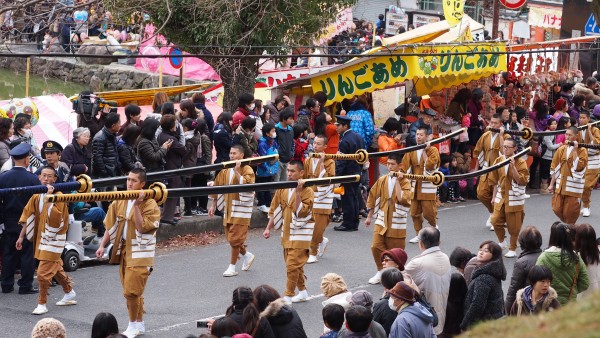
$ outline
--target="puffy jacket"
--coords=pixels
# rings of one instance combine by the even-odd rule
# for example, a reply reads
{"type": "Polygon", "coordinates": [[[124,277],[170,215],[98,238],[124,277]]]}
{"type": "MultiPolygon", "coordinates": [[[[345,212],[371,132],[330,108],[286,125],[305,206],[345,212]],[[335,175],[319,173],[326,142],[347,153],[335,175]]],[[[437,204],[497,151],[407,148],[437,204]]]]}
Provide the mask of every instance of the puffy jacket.
{"type": "Polygon", "coordinates": [[[273,103],[269,103],[265,105],[265,109],[269,111],[270,115],[270,118],[268,122],[275,124],[279,123],[279,119],[280,111],[278,110],[277,109],[273,103]]]}
{"type": "Polygon", "coordinates": [[[418,302],[411,305],[409,305],[401,309],[397,317],[392,326],[389,337],[392,338],[432,338],[436,337],[432,327],[433,319],[433,315],[418,302]]]}
{"type": "Polygon", "coordinates": [[[463,320],[460,325],[461,329],[465,330],[478,322],[488,320],[501,318],[505,313],[504,308],[504,299],[502,285],[502,281],[506,279],[506,270],[501,260],[494,260],[482,265],[473,272],[471,283],[469,285],[464,308],[465,312],[463,320]]]}
{"type": "Polygon", "coordinates": [[[558,294],[558,300],[562,306],[569,302],[568,301],[576,299],[577,294],[588,289],[589,285],[589,278],[585,264],[582,259],[578,256],[578,262],[571,262],[566,256],[561,260],[561,249],[557,247],[553,246],[543,252],[536,261],[536,265],[543,265],[552,271],[553,278],[551,284],[558,294]],[[570,299],[571,289],[574,285],[573,292],[570,299]],[[575,285],[573,283],[575,277],[577,279],[575,285]],[[580,271],[576,274],[576,270],[580,271]],[[579,266],[577,269],[577,263],[579,266]]]}
{"type": "Polygon", "coordinates": [[[418,120],[410,125],[408,134],[406,138],[406,146],[413,146],[417,144],[416,139],[416,134],[417,130],[421,127],[429,129],[428,130],[428,135],[432,133],[432,129],[430,125],[426,125],[423,121],[421,117],[418,120]]]}
{"type": "Polygon", "coordinates": [[[117,146],[120,164],[122,169],[123,173],[127,173],[136,167],[135,165],[138,161],[134,147],[127,144],[121,139],[119,139],[117,146]]]}
{"type": "MultiPolygon", "coordinates": [[[[261,317],[258,324],[260,326],[256,329],[256,333],[251,337],[255,338],[275,338],[274,334],[269,321],[261,317]]],[[[243,330],[244,327],[243,322],[243,309],[235,309],[228,317],[234,320],[239,326],[243,330]]],[[[245,333],[252,334],[252,332],[247,332],[245,333]]]]}
{"type": "Polygon", "coordinates": [[[548,160],[552,160],[555,152],[562,144],[556,142],[557,135],[551,135],[549,136],[544,136],[543,139],[543,147],[545,151],[544,152],[542,156],[542,158],[548,160]]]}
{"type": "Polygon", "coordinates": [[[106,127],[105,127],[95,135],[92,142],[93,156],[92,161],[93,167],[92,174],[96,177],[112,177],[120,175],[120,165],[118,157],[116,135],[110,133],[106,127]]]}
{"type": "Polygon", "coordinates": [[[214,140],[214,145],[216,152],[216,158],[214,163],[220,163],[225,161],[229,161],[229,153],[232,145],[233,137],[230,131],[227,130],[223,124],[217,123],[215,127],[213,136],[214,140]]]}
{"type": "Polygon", "coordinates": [[[515,300],[517,291],[529,285],[528,275],[531,268],[535,265],[537,260],[541,253],[541,249],[530,251],[523,251],[519,256],[514,265],[513,272],[511,279],[510,285],[507,292],[505,304],[506,311],[508,314],[515,300]]]}
{"type": "Polygon", "coordinates": [[[147,172],[153,172],[160,171],[164,170],[164,161],[167,153],[167,149],[161,147],[155,139],[151,140],[145,138],[141,138],[137,146],[137,151],[138,157],[143,166],[145,167],[147,172]]]}
{"type": "Polygon", "coordinates": [[[200,136],[200,146],[201,154],[202,155],[197,158],[197,165],[203,165],[212,164],[213,143],[211,138],[208,135],[204,134],[200,136]]]}
{"type": "Polygon", "coordinates": [[[387,335],[389,335],[393,323],[398,315],[397,312],[389,308],[388,303],[389,295],[387,295],[374,304],[373,311],[373,320],[379,323],[384,329],[387,335]]]}
{"type": "Polygon", "coordinates": [[[235,130],[242,122],[246,117],[250,115],[250,114],[246,109],[239,107],[236,110],[233,115],[232,128],[235,130]]]}
{"type": "Polygon", "coordinates": [[[282,123],[277,123],[275,127],[276,132],[277,136],[279,158],[282,163],[287,163],[291,160],[293,156],[295,151],[294,134],[292,126],[288,125],[286,129],[280,124],[282,123]]]}
{"type": "Polygon", "coordinates": [[[72,143],[66,146],[61,154],[60,160],[66,164],[70,169],[71,175],[77,176],[83,174],[87,174],[91,168],[91,163],[89,159],[88,153],[88,149],[85,147],[81,147],[77,142],[75,138],[73,138],[72,143]],[[86,165],[88,170],[86,172],[86,165]]]}
{"type": "Polygon", "coordinates": [[[286,304],[284,300],[281,298],[270,303],[260,315],[261,318],[267,319],[276,338],[307,338],[302,321],[295,309],[286,304]]]}
{"type": "MultiPolygon", "coordinates": [[[[264,136],[259,139],[258,152],[259,156],[265,156],[274,154],[278,154],[278,147],[277,140],[264,136]]],[[[278,172],[278,168],[279,164],[277,160],[273,163],[265,162],[258,165],[257,170],[257,177],[269,177],[274,175],[278,172]]]]}
{"type": "Polygon", "coordinates": [[[348,111],[346,116],[352,119],[350,126],[351,129],[358,134],[363,137],[365,149],[368,149],[372,143],[374,134],[374,126],[373,119],[371,114],[363,105],[358,102],[354,102],[350,107],[350,110],[348,111]]]}

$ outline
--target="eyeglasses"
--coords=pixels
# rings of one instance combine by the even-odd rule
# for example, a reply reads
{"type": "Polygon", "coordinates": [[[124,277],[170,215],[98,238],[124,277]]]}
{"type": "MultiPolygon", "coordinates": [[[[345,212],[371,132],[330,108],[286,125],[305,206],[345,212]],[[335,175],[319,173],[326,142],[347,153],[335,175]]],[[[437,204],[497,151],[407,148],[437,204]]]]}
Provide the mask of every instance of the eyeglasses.
{"type": "Polygon", "coordinates": [[[389,258],[383,258],[382,261],[383,263],[387,263],[388,262],[393,260],[389,258]]]}
{"type": "Polygon", "coordinates": [[[514,146],[503,146],[504,149],[507,149],[514,148],[514,146]]]}

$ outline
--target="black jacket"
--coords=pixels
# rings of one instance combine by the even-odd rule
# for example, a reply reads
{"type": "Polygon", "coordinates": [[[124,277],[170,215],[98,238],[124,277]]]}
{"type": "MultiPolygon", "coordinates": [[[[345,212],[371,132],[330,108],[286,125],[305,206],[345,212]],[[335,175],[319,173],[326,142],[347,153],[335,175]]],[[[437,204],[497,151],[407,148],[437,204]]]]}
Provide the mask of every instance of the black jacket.
{"type": "Polygon", "coordinates": [[[448,337],[460,334],[461,333],[460,324],[463,319],[464,313],[464,303],[468,288],[464,276],[458,272],[454,272],[451,277],[446,312],[446,316],[443,333],[448,337]]]}
{"type": "Polygon", "coordinates": [[[196,103],[195,106],[198,109],[203,111],[204,115],[204,119],[206,123],[209,137],[212,141],[213,139],[213,130],[215,126],[215,124],[213,116],[211,112],[206,108],[205,104],[200,103],[196,103]]]}
{"type": "Polygon", "coordinates": [[[273,332],[276,338],[307,338],[301,319],[295,310],[291,306],[286,304],[284,300],[281,298],[270,303],[264,311],[260,315],[261,318],[266,318],[270,324],[273,332]]]}
{"type": "Polygon", "coordinates": [[[92,142],[93,156],[92,161],[93,167],[92,174],[96,177],[112,177],[120,175],[120,166],[116,144],[117,144],[116,135],[109,132],[107,128],[104,128],[95,135],[92,142]]]}
{"type": "Polygon", "coordinates": [[[185,149],[186,147],[186,153],[183,158],[183,166],[184,168],[197,166],[197,160],[198,148],[200,145],[201,137],[198,133],[191,138],[186,140],[185,149]]]}
{"type": "Polygon", "coordinates": [[[390,309],[388,303],[389,295],[387,295],[382,298],[376,303],[374,304],[373,311],[373,320],[379,323],[384,329],[387,335],[391,334],[390,333],[391,327],[394,321],[398,315],[398,312],[390,309]]]}
{"type": "Polygon", "coordinates": [[[541,249],[531,251],[523,251],[519,256],[514,265],[513,272],[511,279],[510,285],[507,292],[505,304],[506,313],[509,313],[512,306],[516,298],[517,291],[529,285],[528,275],[530,270],[535,264],[542,251],[541,249]]]}
{"type": "MultiPolygon", "coordinates": [[[[348,129],[345,133],[341,135],[339,145],[339,152],[346,154],[355,154],[358,149],[364,149],[364,143],[362,137],[353,131],[348,129]]],[[[349,175],[353,175],[360,174],[362,170],[362,166],[354,161],[338,160],[336,163],[336,176],[349,175]]]]}
{"type": "Polygon", "coordinates": [[[76,139],[73,139],[71,144],[66,146],[61,154],[60,160],[66,164],[70,169],[71,175],[77,176],[83,174],[89,174],[89,170],[91,169],[91,164],[89,159],[88,150],[86,147],[82,147],[77,143],[76,139]],[[86,172],[86,165],[88,169],[86,172]]]}
{"type": "Polygon", "coordinates": [[[495,260],[481,266],[473,272],[472,279],[468,289],[464,307],[465,313],[460,328],[464,330],[481,321],[496,319],[500,318],[505,315],[502,281],[506,279],[506,270],[503,264],[502,260],[495,260]]]}
{"type": "Polygon", "coordinates": [[[281,123],[277,123],[275,127],[277,138],[279,161],[283,163],[288,163],[292,158],[294,154],[295,150],[294,136],[294,132],[292,127],[288,125],[286,129],[282,127],[281,123]]]}
{"type": "Polygon", "coordinates": [[[163,131],[158,137],[157,140],[159,144],[162,144],[171,138],[173,141],[171,146],[168,150],[165,159],[165,170],[178,169],[182,167],[183,157],[186,153],[186,147],[179,142],[179,138],[172,133],[163,131]]]}
{"type": "Polygon", "coordinates": [[[213,136],[214,138],[214,146],[216,153],[216,158],[214,163],[219,163],[229,161],[229,153],[232,145],[233,137],[231,132],[227,130],[223,124],[217,123],[215,127],[213,136]]]}
{"type": "Polygon", "coordinates": [[[139,142],[137,146],[137,152],[138,158],[142,164],[146,169],[147,172],[153,172],[160,171],[164,170],[164,160],[167,153],[167,149],[161,147],[155,139],[151,140],[144,138],[140,138],[139,142]]]}
{"type": "MultiPolygon", "coordinates": [[[[98,116],[98,118],[94,117],[87,118],[82,115],[78,115],[78,127],[85,127],[90,130],[90,134],[92,138],[99,132],[103,129],[105,122],[105,115],[101,113],[98,116]]],[[[88,150],[87,154],[90,159],[92,155],[92,142],[89,142],[86,148],[88,150]]]]}
{"type": "MultiPolygon", "coordinates": [[[[275,338],[274,334],[268,320],[263,318],[259,318],[259,326],[254,335],[252,335],[252,332],[246,332],[254,338],[275,338]]],[[[243,322],[243,309],[235,309],[234,312],[227,316],[236,322],[242,330],[244,329],[243,322]]]]}
{"type": "Polygon", "coordinates": [[[123,173],[127,173],[136,167],[135,165],[138,161],[135,149],[121,140],[118,141],[117,148],[120,162],[123,173]]]}

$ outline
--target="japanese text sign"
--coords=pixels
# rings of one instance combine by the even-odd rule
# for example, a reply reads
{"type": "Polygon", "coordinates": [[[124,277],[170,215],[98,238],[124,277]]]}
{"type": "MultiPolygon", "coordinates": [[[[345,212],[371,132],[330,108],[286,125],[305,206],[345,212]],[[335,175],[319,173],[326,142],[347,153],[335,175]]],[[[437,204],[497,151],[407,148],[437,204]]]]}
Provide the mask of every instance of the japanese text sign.
{"type": "Polygon", "coordinates": [[[542,7],[534,6],[530,4],[529,6],[530,10],[528,17],[528,24],[531,26],[535,26],[545,28],[561,29],[562,15],[562,9],[553,7],[542,7]]]}

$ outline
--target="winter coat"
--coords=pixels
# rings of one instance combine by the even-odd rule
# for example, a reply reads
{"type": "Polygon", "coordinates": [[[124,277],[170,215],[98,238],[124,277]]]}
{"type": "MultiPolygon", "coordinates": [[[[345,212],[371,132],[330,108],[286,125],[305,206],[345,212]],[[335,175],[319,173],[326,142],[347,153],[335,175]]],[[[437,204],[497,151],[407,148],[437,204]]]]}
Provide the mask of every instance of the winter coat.
{"type": "MultiPolygon", "coordinates": [[[[259,326],[254,335],[252,335],[252,332],[245,332],[249,334],[254,338],[276,338],[268,320],[263,318],[259,318],[259,326]]],[[[228,317],[234,320],[239,326],[243,331],[243,309],[235,309],[228,317]]]]}
{"type": "Polygon", "coordinates": [[[545,312],[551,311],[560,307],[557,297],[558,296],[555,290],[551,286],[548,290],[548,293],[542,300],[535,304],[532,304],[531,297],[531,285],[517,291],[516,295],[516,299],[511,307],[509,314],[514,316],[535,315],[545,312]]]}
{"type": "Polygon", "coordinates": [[[350,129],[359,134],[363,138],[364,142],[365,149],[367,150],[372,143],[375,129],[374,128],[373,118],[371,114],[363,105],[358,102],[354,102],[350,107],[350,110],[347,112],[346,117],[351,118],[350,129]]]}
{"type": "Polygon", "coordinates": [[[438,245],[425,250],[419,255],[413,258],[405,267],[405,272],[411,276],[418,287],[425,295],[427,300],[435,310],[438,318],[438,325],[434,328],[435,334],[440,334],[443,330],[445,319],[446,308],[452,271],[448,256],[442,252],[438,245]]]}
{"type": "Polygon", "coordinates": [[[173,141],[171,147],[167,151],[165,158],[165,170],[178,169],[182,167],[183,161],[183,157],[186,153],[186,148],[178,140],[178,138],[174,132],[167,132],[163,131],[159,136],[157,140],[159,144],[163,144],[165,142],[170,139],[173,141]]]}
{"type": "Polygon", "coordinates": [[[457,160],[457,173],[467,173],[470,169],[470,164],[467,160],[466,156],[464,155],[459,152],[454,152],[456,153],[452,153],[452,158],[457,160]]]}
{"type": "Polygon", "coordinates": [[[0,140],[0,166],[1,168],[3,164],[10,159],[10,157],[9,153],[10,149],[8,140],[0,140]]]}
{"type": "Polygon", "coordinates": [[[260,317],[267,319],[276,338],[307,338],[302,321],[297,312],[281,298],[272,302],[261,312],[260,317]]]}
{"type": "Polygon", "coordinates": [[[553,277],[551,285],[556,291],[558,295],[558,300],[562,306],[569,302],[568,301],[576,299],[577,294],[588,289],[589,285],[589,277],[583,261],[578,255],[578,262],[571,262],[566,255],[563,259],[564,266],[561,262],[561,249],[557,247],[553,246],[543,252],[537,259],[536,265],[543,265],[551,270],[553,277]],[[575,277],[577,278],[576,283],[573,283],[575,277]],[[573,294],[570,293],[573,286],[573,294]],[[576,274],[576,270],[580,271],[576,274]],[[577,269],[577,263],[579,266],[577,269]]]}
{"type": "Polygon", "coordinates": [[[482,265],[473,272],[471,284],[469,285],[464,307],[465,311],[464,318],[460,325],[461,329],[465,330],[478,322],[488,320],[501,318],[505,314],[504,307],[504,299],[502,287],[502,281],[506,279],[506,270],[501,260],[494,260],[482,265]]]}
{"type": "Polygon", "coordinates": [[[213,144],[211,138],[207,135],[201,135],[200,138],[200,143],[199,150],[201,150],[201,154],[197,159],[197,165],[203,165],[212,164],[212,156],[213,144]]]}
{"type": "MultiPolygon", "coordinates": [[[[258,148],[258,156],[265,156],[278,153],[278,147],[277,140],[264,136],[259,139],[258,148]]],[[[257,168],[257,172],[256,176],[261,177],[270,177],[277,173],[279,164],[278,160],[273,162],[274,163],[266,162],[258,164],[257,168]]]]}
{"type": "Polygon", "coordinates": [[[292,158],[295,152],[294,134],[292,126],[288,125],[286,129],[280,124],[282,123],[277,123],[275,127],[276,132],[277,136],[278,147],[279,159],[282,163],[288,163],[292,158]]]}
{"type": "Polygon", "coordinates": [[[382,298],[376,303],[374,304],[373,311],[373,320],[379,323],[384,329],[387,335],[391,334],[390,333],[391,327],[396,318],[398,314],[397,312],[389,308],[388,303],[389,295],[387,295],[382,298]]]}
{"type": "Polygon", "coordinates": [[[244,131],[242,131],[233,135],[232,145],[237,144],[241,145],[244,149],[244,158],[250,158],[254,156],[257,152],[258,144],[256,139],[255,139],[253,134],[249,134],[244,131]]]}
{"type": "Polygon", "coordinates": [[[414,304],[403,307],[399,313],[391,328],[389,338],[432,338],[436,337],[433,328],[433,315],[419,303],[414,303],[414,304]]]}
{"type": "Polygon", "coordinates": [[[192,134],[195,132],[191,131],[185,133],[186,142],[185,147],[186,151],[183,157],[183,166],[184,168],[196,166],[198,155],[198,147],[200,146],[201,138],[199,134],[192,134]]]}
{"type": "Polygon", "coordinates": [[[269,104],[265,105],[265,109],[269,111],[270,113],[270,118],[268,122],[275,124],[279,123],[279,118],[280,110],[279,112],[273,103],[267,103],[269,104]]]}
{"type": "Polygon", "coordinates": [[[88,153],[88,149],[85,147],[81,147],[77,142],[75,138],[73,138],[72,143],[66,146],[61,154],[60,160],[66,164],[70,169],[71,175],[76,176],[83,174],[89,174],[89,170],[91,169],[91,163],[89,159],[88,153]],[[86,172],[86,165],[88,170],[86,172]]]}
{"type": "Polygon", "coordinates": [[[589,277],[589,285],[588,289],[578,294],[578,299],[589,296],[589,295],[593,294],[600,289],[600,264],[592,264],[585,266],[589,277]]]}
{"type": "Polygon", "coordinates": [[[92,157],[92,163],[93,167],[92,174],[96,177],[112,177],[119,176],[121,172],[117,149],[117,144],[116,135],[113,134],[105,127],[95,135],[92,141],[92,148],[93,152],[92,157]]]}
{"type": "Polygon", "coordinates": [[[208,137],[209,135],[210,140],[213,140],[213,132],[215,125],[214,119],[212,114],[207,108],[205,104],[201,103],[195,103],[195,107],[200,110],[204,113],[204,119],[206,123],[208,132],[208,137]]]}
{"type": "Polygon", "coordinates": [[[229,161],[229,153],[232,145],[233,137],[230,131],[227,130],[223,124],[217,123],[215,126],[213,135],[214,145],[216,152],[216,158],[214,163],[219,163],[229,161]]]}
{"type": "MultiPolygon", "coordinates": [[[[99,132],[102,130],[105,123],[105,115],[101,113],[98,118],[94,117],[88,118],[82,115],[78,115],[78,127],[85,127],[90,130],[90,134],[92,138],[99,132]]],[[[87,154],[91,159],[92,153],[92,139],[85,148],[88,150],[87,154]]]]}
{"type": "Polygon", "coordinates": [[[529,285],[528,275],[531,268],[535,265],[537,260],[541,253],[541,249],[530,251],[523,251],[515,262],[511,279],[510,285],[507,292],[505,304],[506,311],[508,314],[515,300],[517,291],[529,285]]]}
{"type": "Polygon", "coordinates": [[[556,135],[551,135],[547,136],[543,136],[543,143],[545,150],[541,158],[552,161],[555,152],[562,144],[556,142],[556,135]]]}
{"type": "Polygon", "coordinates": [[[409,128],[408,134],[405,141],[405,144],[407,147],[416,145],[416,133],[419,128],[427,128],[428,130],[427,134],[429,135],[432,134],[432,129],[430,125],[426,125],[423,121],[421,117],[418,120],[410,125],[409,128]]]}
{"type": "Polygon", "coordinates": [[[382,325],[377,322],[373,320],[366,333],[366,335],[352,332],[344,325],[338,333],[338,338],[366,337],[377,338],[387,338],[388,336],[382,325]]]}
{"type": "Polygon", "coordinates": [[[297,160],[303,162],[305,158],[305,156],[308,151],[309,145],[309,141],[303,138],[296,138],[298,139],[294,139],[294,155],[292,159],[293,160],[297,160]]]}
{"type": "Polygon", "coordinates": [[[443,330],[445,336],[450,337],[461,333],[460,324],[463,319],[464,313],[464,302],[468,289],[464,276],[460,273],[454,272],[451,277],[450,285],[446,310],[446,315],[443,330]]]}
{"type": "Polygon", "coordinates": [[[136,150],[131,146],[127,144],[120,138],[117,144],[117,149],[119,157],[121,168],[124,174],[128,173],[130,171],[135,168],[136,162],[138,162],[136,155],[136,150]]]}
{"type": "Polygon", "coordinates": [[[148,173],[149,172],[153,172],[160,171],[164,170],[164,163],[167,152],[167,149],[161,147],[155,139],[151,140],[144,138],[140,138],[139,142],[137,146],[137,152],[138,158],[148,173]]]}

